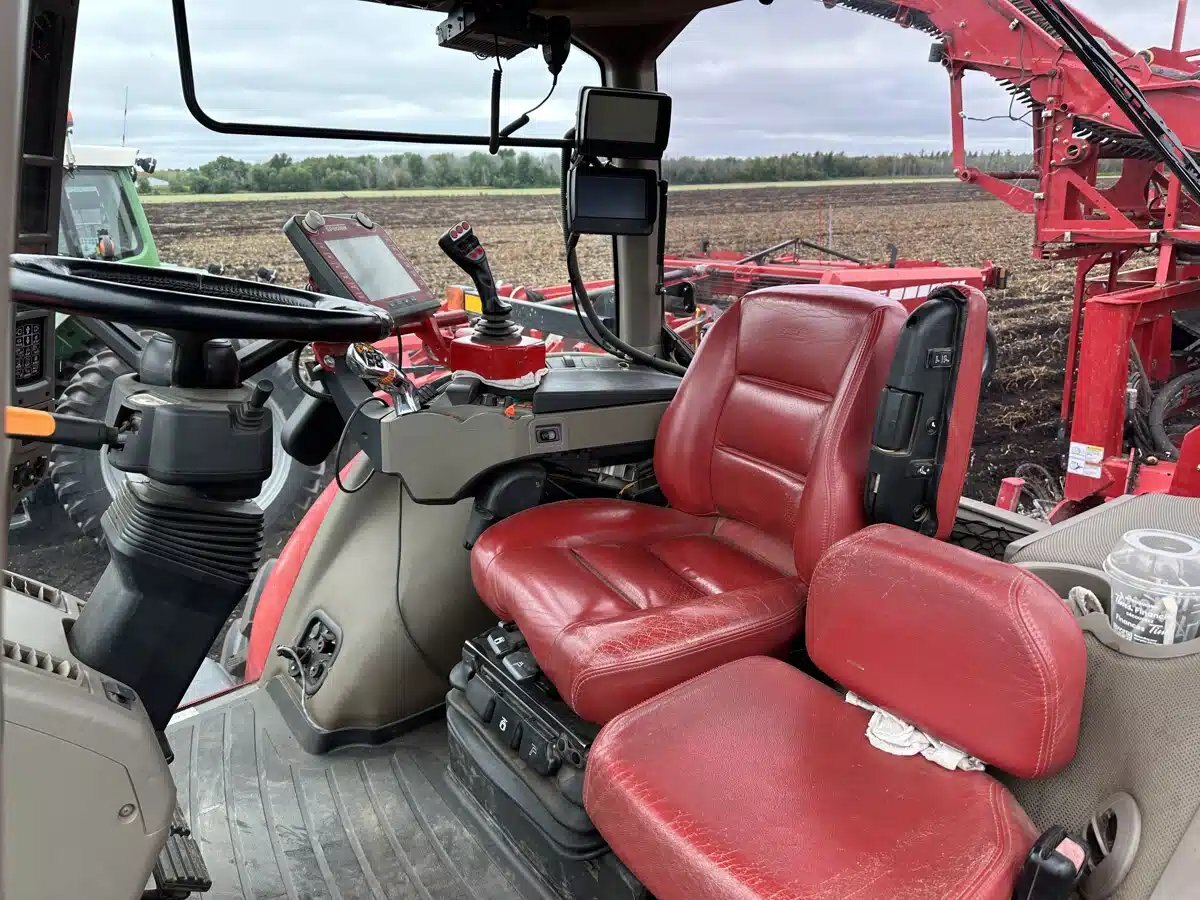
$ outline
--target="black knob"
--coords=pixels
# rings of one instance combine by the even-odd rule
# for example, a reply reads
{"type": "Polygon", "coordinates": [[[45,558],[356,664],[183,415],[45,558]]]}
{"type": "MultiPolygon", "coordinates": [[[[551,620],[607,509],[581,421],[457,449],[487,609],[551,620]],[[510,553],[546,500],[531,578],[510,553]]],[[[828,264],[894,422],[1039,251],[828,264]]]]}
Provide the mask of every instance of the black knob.
{"type": "Polygon", "coordinates": [[[246,405],[251,409],[263,409],[271,394],[274,388],[273,382],[268,379],[262,379],[254,385],[252,394],[246,405]]]}

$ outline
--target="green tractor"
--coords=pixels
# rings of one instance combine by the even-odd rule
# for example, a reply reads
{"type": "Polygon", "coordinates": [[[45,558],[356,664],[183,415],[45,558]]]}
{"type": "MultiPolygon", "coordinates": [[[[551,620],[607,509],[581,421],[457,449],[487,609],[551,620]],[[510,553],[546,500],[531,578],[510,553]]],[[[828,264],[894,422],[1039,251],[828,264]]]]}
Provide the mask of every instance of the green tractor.
{"type": "MultiPolygon", "coordinates": [[[[134,148],[69,145],[59,230],[59,254],[154,267],[163,266],[137,187],[138,168],[148,175],[154,171],[155,160],[139,156],[134,148]]],[[[115,379],[131,370],[82,320],[59,314],[56,321],[57,411],[73,415],[104,418],[115,379]]],[[[268,536],[286,534],[316,497],[324,483],[326,465],[304,466],[282,451],[279,439],[286,419],[302,397],[285,360],[263,374],[276,385],[267,404],[273,417],[275,467],[256,500],[265,512],[268,536]]],[[[54,493],[70,518],[86,535],[101,541],[100,519],[127,475],[110,466],[105,455],[62,445],[53,445],[50,454],[50,479],[54,493]]],[[[272,280],[271,270],[259,269],[260,280],[272,280]]]]}

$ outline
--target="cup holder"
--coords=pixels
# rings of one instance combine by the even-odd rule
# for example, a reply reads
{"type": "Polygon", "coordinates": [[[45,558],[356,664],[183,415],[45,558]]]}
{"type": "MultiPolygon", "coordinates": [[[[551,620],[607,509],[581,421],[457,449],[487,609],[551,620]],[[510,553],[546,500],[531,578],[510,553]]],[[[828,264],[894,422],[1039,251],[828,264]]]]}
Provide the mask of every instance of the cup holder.
{"type": "Polygon", "coordinates": [[[1088,567],[1063,563],[1041,562],[1018,563],[1023,568],[1042,579],[1063,598],[1067,598],[1071,588],[1078,586],[1088,589],[1096,595],[1106,612],[1111,608],[1111,589],[1108,579],[1102,571],[1088,567]]]}
{"type": "Polygon", "coordinates": [[[1089,822],[1085,835],[1090,857],[1097,863],[1080,885],[1080,893],[1087,900],[1102,900],[1114,894],[1131,869],[1140,843],[1141,833],[1141,814],[1136,802],[1128,793],[1120,792],[1109,797],[1099,806],[1099,811],[1089,822]]]}

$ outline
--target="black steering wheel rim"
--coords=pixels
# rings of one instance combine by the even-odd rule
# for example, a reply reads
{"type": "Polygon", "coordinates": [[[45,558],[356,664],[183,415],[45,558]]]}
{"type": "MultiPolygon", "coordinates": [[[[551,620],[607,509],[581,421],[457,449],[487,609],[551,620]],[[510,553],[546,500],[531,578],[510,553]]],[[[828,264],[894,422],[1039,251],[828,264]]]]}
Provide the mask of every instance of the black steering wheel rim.
{"type": "Polygon", "coordinates": [[[162,331],[217,337],[339,343],[382,340],[393,331],[391,315],[378,307],[308,291],[180,269],[145,267],[121,263],[65,257],[13,254],[9,257],[12,301],[62,312],[162,331]]]}

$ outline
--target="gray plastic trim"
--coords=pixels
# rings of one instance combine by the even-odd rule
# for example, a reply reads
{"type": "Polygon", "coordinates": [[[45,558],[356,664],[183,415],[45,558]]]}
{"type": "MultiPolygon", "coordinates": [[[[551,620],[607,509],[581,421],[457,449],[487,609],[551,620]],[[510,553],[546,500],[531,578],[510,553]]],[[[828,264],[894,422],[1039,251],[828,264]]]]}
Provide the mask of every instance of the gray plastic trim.
{"type": "Polygon", "coordinates": [[[1198,811],[1185,832],[1167,866],[1150,896],[1150,900],[1172,900],[1193,895],[1200,884],[1200,811],[1198,811]]]}
{"type": "Polygon", "coordinates": [[[1081,586],[1093,591],[1106,608],[1110,601],[1110,586],[1107,578],[1103,572],[1089,567],[1063,563],[1030,562],[1016,564],[1035,575],[1045,582],[1065,599],[1072,587],[1081,586]]]}
{"type": "Polygon", "coordinates": [[[1005,558],[1009,561],[1020,562],[1017,558],[1024,551],[1041,539],[1045,538],[1049,532],[1065,528],[1072,528],[1081,526],[1089,520],[1102,515],[1110,515],[1120,506],[1134,499],[1133,495],[1126,495],[1101,504],[1094,508],[1080,513],[1054,527],[1044,527],[1040,530],[1010,544],[1005,558]]]}
{"type": "Polygon", "coordinates": [[[652,443],[668,403],[660,402],[539,415],[522,413],[511,419],[495,408],[472,405],[452,406],[443,396],[426,411],[385,418],[381,424],[382,473],[401,475],[412,498],[424,503],[454,502],[464,496],[472,482],[485,472],[514,461],[558,453],[652,443]],[[554,445],[538,444],[535,438],[537,428],[552,425],[560,427],[563,441],[554,445]]]}
{"type": "MultiPolygon", "coordinates": [[[[1141,835],[1141,812],[1134,798],[1125,792],[1117,792],[1099,804],[1089,826],[1089,833],[1096,835],[1101,826],[1100,818],[1108,813],[1114,816],[1118,827],[1115,840],[1104,857],[1080,885],[1080,892],[1086,900],[1100,900],[1112,896],[1130,872],[1140,845],[1141,835]]],[[[1170,895],[1174,897],[1187,896],[1186,892],[1170,895]]]]}

